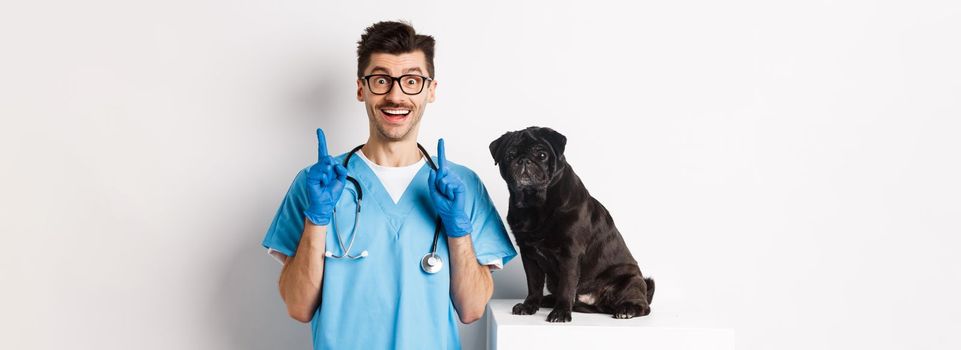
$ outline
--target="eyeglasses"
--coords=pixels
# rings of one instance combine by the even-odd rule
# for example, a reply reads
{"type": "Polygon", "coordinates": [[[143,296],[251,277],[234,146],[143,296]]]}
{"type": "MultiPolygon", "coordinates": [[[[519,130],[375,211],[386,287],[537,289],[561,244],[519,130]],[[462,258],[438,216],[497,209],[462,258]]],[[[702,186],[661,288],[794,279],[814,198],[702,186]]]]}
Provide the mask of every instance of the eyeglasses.
{"type": "Polygon", "coordinates": [[[394,77],[382,74],[373,74],[362,77],[366,82],[370,92],[376,95],[384,95],[389,93],[394,85],[394,81],[398,82],[402,92],[408,95],[416,95],[421,93],[426,83],[432,80],[431,78],[419,75],[402,75],[399,77],[394,77]]]}

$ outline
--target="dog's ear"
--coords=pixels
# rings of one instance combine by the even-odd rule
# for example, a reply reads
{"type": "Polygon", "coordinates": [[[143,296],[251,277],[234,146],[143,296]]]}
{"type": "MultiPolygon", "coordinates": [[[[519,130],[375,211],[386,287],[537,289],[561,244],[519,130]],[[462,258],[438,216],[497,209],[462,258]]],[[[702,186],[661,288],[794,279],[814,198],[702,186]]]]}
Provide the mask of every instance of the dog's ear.
{"type": "Polygon", "coordinates": [[[538,135],[548,142],[553,148],[556,156],[559,160],[563,160],[563,156],[566,144],[566,137],[554,130],[546,127],[542,127],[536,130],[538,135]]]}
{"type": "Polygon", "coordinates": [[[505,152],[506,142],[510,136],[514,132],[507,132],[497,139],[491,142],[489,146],[490,151],[495,163],[493,164],[497,165],[499,160],[503,158],[503,153],[505,152]]]}

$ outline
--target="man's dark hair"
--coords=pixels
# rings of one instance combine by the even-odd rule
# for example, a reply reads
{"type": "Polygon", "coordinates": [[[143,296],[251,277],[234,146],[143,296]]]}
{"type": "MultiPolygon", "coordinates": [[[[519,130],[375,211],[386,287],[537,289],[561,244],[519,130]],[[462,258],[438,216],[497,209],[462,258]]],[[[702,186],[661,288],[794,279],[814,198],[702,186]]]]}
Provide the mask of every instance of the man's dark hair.
{"type": "Polygon", "coordinates": [[[363,77],[365,68],[370,64],[370,58],[373,53],[386,53],[395,55],[413,52],[420,49],[425,55],[429,77],[434,78],[434,45],[435,41],[432,36],[417,34],[412,26],[405,22],[383,21],[374,24],[367,28],[359,41],[357,50],[358,58],[358,68],[357,73],[358,77],[363,77]]]}

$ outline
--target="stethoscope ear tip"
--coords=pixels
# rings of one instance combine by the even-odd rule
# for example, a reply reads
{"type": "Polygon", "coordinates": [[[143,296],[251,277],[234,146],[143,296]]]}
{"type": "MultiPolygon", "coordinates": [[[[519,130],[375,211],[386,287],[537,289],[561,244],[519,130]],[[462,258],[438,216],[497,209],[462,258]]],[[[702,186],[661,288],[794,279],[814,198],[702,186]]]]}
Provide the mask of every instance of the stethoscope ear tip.
{"type": "Polygon", "coordinates": [[[324,255],[329,258],[329,257],[333,257],[331,256],[333,255],[331,251],[326,251],[324,255]]]}
{"type": "Polygon", "coordinates": [[[365,250],[361,252],[360,256],[362,257],[366,257],[368,256],[368,252],[369,251],[365,250]]]}

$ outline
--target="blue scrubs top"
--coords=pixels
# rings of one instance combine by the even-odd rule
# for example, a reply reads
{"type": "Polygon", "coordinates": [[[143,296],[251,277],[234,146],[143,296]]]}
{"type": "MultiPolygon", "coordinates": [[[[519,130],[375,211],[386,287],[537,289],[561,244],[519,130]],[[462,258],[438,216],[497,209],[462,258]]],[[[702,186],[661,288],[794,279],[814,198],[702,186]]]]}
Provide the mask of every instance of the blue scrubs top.
{"type": "MultiPolygon", "coordinates": [[[[446,238],[442,230],[436,251],[444,258],[444,268],[437,274],[426,274],[420,267],[421,258],[430,251],[437,216],[429,197],[427,178],[432,167],[425,162],[396,205],[377,177],[364,161],[352,159],[347,168],[349,175],[357,179],[363,188],[364,196],[355,241],[349,254],[356,255],[366,249],[370,255],[359,260],[326,258],[319,306],[311,322],[314,349],[460,349],[458,318],[450,294],[450,260],[446,238]]],[[[450,169],[462,179],[467,188],[466,211],[472,222],[471,240],[479,263],[502,259],[504,266],[517,254],[509,239],[503,223],[479,177],[471,169],[449,161],[450,169]]],[[[306,175],[308,167],[298,172],[261,244],[289,256],[295,255],[304,227],[304,211],[308,206],[306,175]]],[[[337,255],[343,254],[333,230],[339,232],[347,246],[357,204],[354,184],[347,182],[343,193],[337,204],[326,238],[326,248],[337,255]]],[[[345,153],[335,157],[338,162],[344,161],[345,153]]]]}

